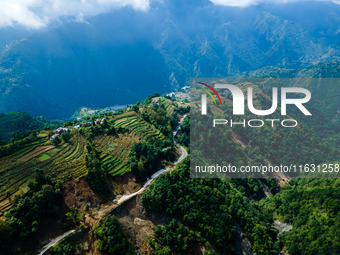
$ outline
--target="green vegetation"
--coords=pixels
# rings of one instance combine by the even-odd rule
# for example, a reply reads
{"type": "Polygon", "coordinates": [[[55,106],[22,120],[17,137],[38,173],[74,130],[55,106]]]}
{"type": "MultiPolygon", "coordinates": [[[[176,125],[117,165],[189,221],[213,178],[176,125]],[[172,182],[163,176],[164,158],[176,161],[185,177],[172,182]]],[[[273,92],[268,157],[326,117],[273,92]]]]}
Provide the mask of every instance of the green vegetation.
{"type": "Polygon", "coordinates": [[[190,230],[182,224],[178,223],[174,218],[169,224],[162,226],[157,226],[154,232],[154,238],[149,238],[149,243],[153,249],[153,253],[157,255],[162,255],[171,254],[171,252],[175,252],[181,254],[192,254],[193,251],[191,250],[190,245],[195,239],[196,241],[196,236],[194,232],[190,230]]]}
{"type": "Polygon", "coordinates": [[[50,253],[58,255],[66,255],[73,251],[75,251],[75,247],[70,243],[66,241],[62,241],[55,245],[55,246],[50,248],[49,251],[50,253]]]}
{"type": "Polygon", "coordinates": [[[87,169],[87,173],[85,176],[91,187],[94,191],[104,197],[108,197],[110,196],[110,192],[108,183],[106,179],[104,171],[102,168],[101,163],[99,159],[99,154],[97,150],[89,143],[88,142],[86,146],[87,152],[85,159],[85,164],[87,169]]]}
{"type": "Polygon", "coordinates": [[[194,179],[190,178],[189,165],[188,157],[183,164],[179,163],[176,171],[161,176],[142,194],[142,200],[145,207],[149,210],[160,213],[165,213],[169,216],[181,215],[183,222],[200,235],[204,241],[214,244],[218,250],[224,253],[233,254],[236,252],[233,244],[233,240],[235,233],[235,221],[239,224],[246,233],[253,246],[254,251],[258,254],[278,254],[278,247],[276,243],[276,230],[272,229],[273,218],[265,212],[255,203],[242,194],[238,189],[237,182],[229,179],[194,179]]]}
{"type": "Polygon", "coordinates": [[[70,131],[65,131],[61,132],[61,137],[64,142],[68,142],[70,139],[71,138],[70,131]]]}
{"type": "Polygon", "coordinates": [[[281,243],[288,251],[289,255],[295,255],[300,254],[304,255],[317,254],[340,254],[340,238],[339,234],[340,226],[340,179],[292,179],[288,185],[284,186],[282,191],[274,196],[259,202],[262,208],[282,221],[289,223],[293,225],[293,229],[288,232],[284,232],[280,237],[281,243]]]}
{"type": "Polygon", "coordinates": [[[178,143],[182,145],[182,146],[189,147],[190,141],[190,115],[188,115],[183,121],[181,125],[180,126],[180,133],[181,133],[180,137],[176,139],[178,143]]]}
{"type": "Polygon", "coordinates": [[[95,228],[95,235],[97,239],[97,246],[99,250],[108,252],[109,254],[118,255],[123,254],[127,255],[131,255],[135,254],[134,248],[133,248],[132,244],[128,241],[126,236],[123,232],[122,228],[115,216],[109,215],[105,220],[101,220],[95,228]]]}
{"type": "Polygon", "coordinates": [[[43,145],[41,144],[47,141],[46,137],[37,136],[37,133],[34,132],[22,139],[17,140],[13,140],[9,143],[5,144],[7,145],[0,146],[0,158],[4,157],[8,155],[14,155],[17,159],[21,157],[37,147],[43,145]]]}
{"type": "MultiPolygon", "coordinates": [[[[231,130],[227,127],[217,129],[213,134],[202,131],[200,123],[211,122],[210,116],[205,117],[195,116],[195,127],[191,130],[193,137],[204,133],[204,138],[217,145],[214,149],[218,150],[223,148],[218,147],[221,143],[226,146],[228,152],[222,159],[234,165],[257,165],[268,162],[278,165],[287,165],[294,164],[299,165],[311,162],[316,165],[327,162],[332,163],[339,160],[338,128],[331,119],[322,114],[313,103],[305,106],[313,112],[313,119],[301,115],[299,110],[292,107],[289,112],[292,117],[298,120],[299,125],[293,129],[277,127],[271,128],[251,128],[235,127],[231,130]],[[236,142],[231,140],[236,137],[235,133],[239,137],[236,142]]],[[[236,189],[242,192],[244,197],[250,197],[257,200],[261,199],[258,204],[258,209],[267,215],[268,219],[272,217],[293,225],[293,229],[280,235],[280,247],[286,249],[290,255],[295,254],[339,254],[338,221],[339,204],[338,179],[293,179],[287,184],[281,188],[271,179],[261,180],[268,185],[274,195],[266,198],[258,192],[262,188],[256,180],[252,183],[245,183],[243,179],[231,181],[237,184],[236,189]],[[249,192],[252,188],[257,193],[255,197],[253,192],[249,192]]],[[[255,102],[257,107],[269,109],[272,104],[270,98],[271,86],[279,87],[288,85],[269,80],[262,84],[257,84],[255,102]]],[[[239,122],[245,119],[265,119],[260,116],[252,115],[248,110],[242,118],[232,115],[231,108],[227,106],[220,107],[223,111],[223,118],[239,122]]],[[[252,229],[247,236],[253,245],[254,251],[256,246],[264,248],[255,244],[253,238],[256,231],[252,229]]],[[[270,116],[265,117],[269,119],[283,119],[278,111],[270,116]]],[[[191,145],[196,146],[202,145],[202,141],[195,139],[191,145]]],[[[237,214],[232,216],[243,229],[237,214]]],[[[258,249],[257,254],[265,254],[265,250],[258,249]]],[[[279,244],[275,244],[275,248],[279,248],[279,244]]],[[[205,152],[211,151],[208,147],[205,152]]],[[[162,202],[167,197],[162,197],[162,202]]],[[[174,205],[172,201],[167,203],[174,205]]],[[[192,118],[195,113],[191,113],[192,118]]],[[[150,209],[155,207],[150,205],[150,209]]]]}
{"type": "Polygon", "coordinates": [[[158,147],[153,144],[151,145],[147,143],[134,143],[132,147],[128,157],[128,161],[131,167],[132,172],[139,178],[144,181],[154,173],[159,167],[158,161],[160,157],[161,158],[167,161],[173,161],[175,157],[175,149],[171,141],[164,141],[162,145],[158,147]]]}
{"type": "MultiPolygon", "coordinates": [[[[35,168],[41,169],[55,180],[59,180],[66,181],[72,178],[77,179],[84,176],[89,171],[84,163],[88,152],[84,148],[88,141],[98,152],[95,157],[100,163],[100,168],[104,173],[112,176],[121,175],[132,170],[128,158],[129,153],[134,143],[148,143],[148,146],[154,146],[159,150],[164,149],[161,147],[165,141],[171,141],[170,138],[171,131],[164,134],[157,129],[153,124],[149,123],[143,119],[140,112],[145,112],[144,117],[154,112],[149,105],[144,103],[139,105],[140,111],[138,112],[133,111],[116,113],[108,112],[91,116],[87,121],[75,122],[67,122],[63,125],[70,129],[74,125],[80,124],[82,127],[77,130],[72,128],[71,132],[64,132],[52,141],[48,140],[52,135],[52,129],[39,130],[0,146],[0,210],[9,210],[12,203],[9,198],[19,190],[31,178],[35,168]],[[97,118],[104,119],[103,123],[95,126],[94,122],[97,118]],[[51,148],[47,151],[42,150],[42,146],[50,146],[55,144],[56,148],[51,148]],[[29,156],[32,151],[41,147],[41,153],[32,154],[32,157],[29,156]],[[91,120],[93,124],[87,127],[83,125],[91,120]],[[17,160],[24,156],[26,160],[17,160]]],[[[167,159],[171,151],[167,153],[159,153],[160,158],[155,160],[160,162],[167,159]]],[[[158,162],[153,169],[148,171],[154,171],[158,170],[158,162]]],[[[98,181],[95,181],[100,186],[98,181]]]]}
{"type": "Polygon", "coordinates": [[[10,113],[0,113],[0,141],[4,142],[8,141],[12,139],[21,139],[30,134],[29,130],[30,131],[50,127],[54,128],[61,123],[58,121],[51,121],[46,119],[42,117],[32,117],[29,113],[25,112],[12,112],[10,113]]]}
{"type": "Polygon", "coordinates": [[[43,154],[38,158],[43,161],[49,159],[50,157],[50,156],[46,154],[43,154]]]}
{"type": "Polygon", "coordinates": [[[65,214],[66,218],[68,222],[63,225],[63,228],[71,228],[78,227],[80,228],[84,225],[82,225],[85,221],[85,213],[80,210],[76,207],[71,206],[70,209],[70,211],[65,214]]]}
{"type": "Polygon", "coordinates": [[[39,222],[46,217],[55,216],[59,214],[59,205],[61,201],[61,194],[60,190],[63,186],[61,182],[54,182],[49,175],[44,175],[42,171],[36,168],[34,179],[28,183],[29,190],[23,195],[16,195],[13,201],[12,207],[5,215],[6,220],[1,222],[0,235],[5,234],[1,231],[8,230],[6,238],[1,240],[6,240],[6,242],[0,243],[2,245],[1,250],[6,250],[5,248],[9,246],[10,237],[18,237],[25,238],[31,235],[37,231],[39,226],[39,222]]]}
{"type": "MultiPolygon", "coordinates": [[[[167,216],[172,219],[170,223],[156,228],[154,233],[148,240],[155,254],[191,254],[198,243],[209,249],[208,253],[236,254],[235,244],[236,228],[240,227],[251,243],[255,254],[277,254],[282,247],[292,254],[339,254],[340,203],[338,190],[340,183],[337,179],[293,179],[282,188],[274,179],[190,179],[189,156],[170,174],[161,175],[142,195],[142,202],[149,211],[167,216]],[[292,224],[293,229],[280,235],[280,242],[277,241],[277,231],[271,227],[275,219],[292,224]],[[266,198],[264,186],[268,187],[273,195],[266,198]]],[[[63,126],[83,125],[80,129],[62,133],[50,150],[28,157],[34,149],[52,144],[49,138],[52,134],[50,129],[28,132],[0,146],[0,203],[5,219],[0,221],[0,249],[8,249],[13,238],[26,238],[36,232],[42,219],[55,215],[59,212],[61,182],[85,176],[92,190],[104,198],[108,198],[112,195],[106,177],[121,175],[131,171],[140,181],[144,181],[158,170],[170,164],[176,157],[176,151],[172,141],[172,129],[177,125],[179,116],[188,112],[188,107],[182,107],[168,98],[160,97],[156,94],[130,107],[126,107],[118,114],[110,112],[93,115],[85,121],[66,122],[63,126]],[[102,124],[93,124],[97,118],[104,119],[102,124]],[[159,104],[151,103],[157,97],[159,104]],[[91,120],[91,125],[84,125],[91,120]]],[[[285,164],[301,164],[308,162],[316,164],[338,160],[340,135],[339,130],[332,121],[322,121],[322,114],[313,106],[308,106],[313,112],[314,120],[306,118],[292,108],[290,117],[298,119],[300,125],[294,129],[274,128],[251,129],[235,126],[232,131],[229,127],[218,128],[213,132],[202,131],[205,123],[221,113],[211,108],[207,117],[193,112],[183,121],[176,141],[190,151],[190,134],[196,138],[191,145],[200,146],[203,137],[215,144],[215,148],[206,148],[205,153],[224,149],[226,153],[222,160],[233,165],[285,164]],[[193,118],[200,121],[190,131],[190,122],[193,118]]],[[[134,250],[114,215],[100,221],[95,227],[98,249],[113,254],[134,254],[134,250]]],[[[269,87],[274,84],[268,82],[254,85],[256,107],[270,108],[271,104],[269,87]]],[[[85,213],[72,206],[66,216],[65,228],[83,228],[85,213]]],[[[74,249],[74,243],[61,242],[50,251],[57,254],[66,254],[74,249]]],[[[221,109],[226,119],[232,117],[231,107],[226,104],[221,109]]],[[[265,118],[280,119],[279,112],[265,118]]],[[[247,110],[245,118],[255,117],[247,110]]],[[[241,117],[233,116],[234,121],[241,121],[241,117]]],[[[84,210],[94,214],[87,205],[84,210]]],[[[134,183],[133,190],[139,189],[139,185],[134,183]]],[[[244,91],[249,84],[242,87],[244,91]]]]}

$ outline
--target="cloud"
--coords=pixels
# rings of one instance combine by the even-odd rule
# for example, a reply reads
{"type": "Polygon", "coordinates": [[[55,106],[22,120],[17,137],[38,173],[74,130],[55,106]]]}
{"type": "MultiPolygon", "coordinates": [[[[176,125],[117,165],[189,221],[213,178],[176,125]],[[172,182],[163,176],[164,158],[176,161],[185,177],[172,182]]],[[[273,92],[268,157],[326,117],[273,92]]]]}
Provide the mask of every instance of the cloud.
{"type": "MultiPolygon", "coordinates": [[[[19,25],[24,27],[36,29],[41,28],[49,24],[50,21],[64,15],[74,16],[76,22],[86,22],[85,17],[107,12],[114,8],[130,6],[137,10],[143,11],[147,11],[149,8],[150,1],[158,1],[162,2],[162,0],[0,0],[0,27],[13,26],[19,25]]],[[[303,1],[305,0],[209,0],[217,5],[235,6],[244,7],[261,3],[279,3],[303,1]]],[[[340,0],[334,0],[334,2],[339,4],[340,0]]],[[[171,0],[164,0],[165,1],[173,1],[171,0]]]]}
{"type": "Polygon", "coordinates": [[[45,26],[53,19],[63,15],[77,16],[77,21],[84,21],[84,16],[90,15],[94,15],[108,11],[112,9],[127,6],[132,6],[134,9],[144,11],[148,10],[149,6],[149,0],[0,0],[0,27],[19,25],[35,29],[40,28],[45,26]]]}

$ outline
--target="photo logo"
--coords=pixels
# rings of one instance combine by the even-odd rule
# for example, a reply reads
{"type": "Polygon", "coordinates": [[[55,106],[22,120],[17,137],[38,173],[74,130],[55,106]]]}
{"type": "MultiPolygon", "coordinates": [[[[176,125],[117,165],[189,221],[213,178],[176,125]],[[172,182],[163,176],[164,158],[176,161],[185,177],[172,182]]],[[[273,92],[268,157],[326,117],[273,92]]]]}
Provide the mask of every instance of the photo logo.
{"type": "MultiPolygon", "coordinates": [[[[207,87],[208,88],[212,91],[214,92],[214,93],[217,97],[218,98],[221,105],[221,106],[223,105],[221,99],[219,95],[214,88],[207,84],[201,82],[197,82],[200,84],[207,87]]],[[[206,115],[206,95],[204,94],[202,94],[202,111],[202,115],[206,115]],[[204,104],[205,107],[203,107],[204,104]]],[[[214,101],[215,105],[217,105],[216,101],[212,94],[207,90],[203,88],[199,88],[204,91],[208,94],[209,94],[213,101],[214,101]]]]}
{"type": "MultiPolygon", "coordinates": [[[[309,116],[313,115],[302,105],[307,102],[311,99],[311,95],[310,91],[304,88],[288,87],[282,87],[281,90],[281,115],[283,116],[287,115],[287,105],[291,104],[296,106],[304,115],[309,116]],[[306,96],[303,98],[287,98],[287,94],[300,93],[304,94],[306,96]]],[[[235,85],[225,84],[215,84],[215,89],[228,89],[233,97],[233,115],[244,115],[245,96],[243,92],[240,88],[235,85]]],[[[255,115],[260,116],[266,116],[271,114],[275,112],[278,106],[278,88],[274,87],[272,90],[272,105],[270,109],[264,110],[259,110],[254,107],[253,100],[253,88],[248,86],[247,91],[247,103],[249,111],[255,115]]],[[[206,116],[207,112],[207,99],[206,94],[201,94],[201,114],[206,116]]],[[[261,127],[264,125],[264,121],[260,119],[254,119],[248,121],[248,126],[253,127],[261,127]],[[257,122],[260,124],[258,125],[252,125],[252,123],[257,122]]],[[[296,120],[292,119],[282,120],[281,125],[284,127],[294,127],[298,124],[296,120]],[[286,122],[294,122],[294,125],[285,125],[286,122]]],[[[224,119],[215,119],[213,124],[214,128],[216,124],[225,124],[230,123],[232,128],[233,124],[232,120],[229,121],[224,119]]],[[[219,95],[213,87],[207,84],[201,82],[197,82],[200,84],[209,88],[216,95],[220,102],[222,107],[223,104],[219,95]]],[[[217,106],[216,101],[212,94],[207,90],[203,88],[199,88],[209,94],[212,99],[217,106]]],[[[281,121],[278,119],[266,119],[266,121],[270,121],[273,127],[275,121],[281,121]]],[[[235,124],[243,124],[244,128],[246,126],[245,119],[242,123],[234,123],[235,124]]]]}
{"type": "MultiPolygon", "coordinates": [[[[302,105],[308,102],[311,98],[311,93],[307,89],[301,88],[286,87],[281,89],[281,115],[287,115],[286,110],[286,105],[291,104],[296,105],[302,112],[305,115],[313,115],[302,105]],[[287,99],[287,93],[301,93],[305,94],[305,98],[291,99],[287,99]]],[[[235,85],[225,84],[216,84],[214,88],[224,88],[230,90],[233,97],[233,115],[244,115],[244,103],[245,99],[242,90],[235,85]]],[[[278,102],[278,91],[276,87],[273,88],[272,95],[272,105],[270,109],[266,110],[258,110],[254,108],[253,101],[253,94],[252,87],[248,87],[248,108],[253,114],[261,116],[269,115],[275,112],[277,108],[278,102]]],[[[201,97],[202,107],[201,111],[202,115],[206,115],[206,110],[207,106],[206,99],[206,95],[203,93],[201,97]]],[[[222,102],[219,95],[213,87],[204,83],[199,82],[199,84],[203,85],[211,89],[215,94],[218,98],[222,106],[222,102]]],[[[202,88],[200,89],[208,93],[216,104],[215,100],[211,93],[205,89],[202,88]]]]}

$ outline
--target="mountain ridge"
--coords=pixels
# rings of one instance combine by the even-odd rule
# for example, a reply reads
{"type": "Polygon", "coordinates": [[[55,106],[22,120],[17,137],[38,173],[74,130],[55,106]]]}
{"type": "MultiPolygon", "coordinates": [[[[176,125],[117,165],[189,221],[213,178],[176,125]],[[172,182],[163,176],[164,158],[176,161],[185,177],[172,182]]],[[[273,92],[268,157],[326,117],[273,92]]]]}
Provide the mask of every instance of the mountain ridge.
{"type": "Polygon", "coordinates": [[[162,93],[178,90],[190,82],[190,78],[201,77],[220,77],[237,76],[243,73],[270,66],[299,69],[320,62],[332,62],[339,61],[340,49],[337,43],[340,34],[336,32],[336,23],[340,18],[340,6],[311,2],[282,5],[262,5],[243,8],[218,6],[206,3],[196,4],[182,4],[176,9],[175,4],[167,1],[156,5],[147,12],[137,12],[129,8],[124,8],[89,18],[83,23],[71,22],[49,30],[32,35],[25,39],[16,41],[4,50],[0,59],[0,65],[6,72],[0,71],[0,111],[28,111],[35,115],[42,115],[54,119],[66,119],[78,108],[84,105],[94,108],[104,108],[113,101],[117,104],[128,104],[126,98],[131,98],[131,102],[140,100],[148,96],[148,91],[158,91],[162,93]],[[319,8],[325,5],[325,9],[310,26],[296,18],[292,18],[289,11],[300,5],[307,6],[313,16],[319,8]],[[327,24],[334,24],[331,28],[326,29],[320,17],[327,17],[327,24]]]}

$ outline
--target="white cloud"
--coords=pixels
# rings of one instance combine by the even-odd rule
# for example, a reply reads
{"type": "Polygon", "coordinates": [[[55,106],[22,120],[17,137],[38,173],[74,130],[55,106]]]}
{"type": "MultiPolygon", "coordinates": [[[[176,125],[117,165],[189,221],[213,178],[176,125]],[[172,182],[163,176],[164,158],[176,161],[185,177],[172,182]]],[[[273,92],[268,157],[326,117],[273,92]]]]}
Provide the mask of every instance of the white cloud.
{"type": "MultiPolygon", "coordinates": [[[[150,1],[163,1],[161,0],[0,0],[0,27],[19,25],[31,28],[40,28],[45,26],[52,20],[60,16],[65,15],[74,16],[76,21],[81,22],[86,22],[84,17],[110,11],[113,8],[117,8],[125,6],[132,6],[134,9],[144,11],[148,10],[150,1]]],[[[260,3],[278,3],[302,1],[305,0],[209,0],[217,5],[237,6],[242,7],[259,4],[260,3]]],[[[334,0],[334,2],[339,4],[340,0],[334,0]]],[[[172,0],[164,0],[168,2],[172,0]]]]}
{"type": "Polygon", "coordinates": [[[46,26],[50,20],[62,15],[70,15],[77,16],[78,21],[84,21],[84,15],[97,15],[95,14],[106,12],[113,8],[121,7],[129,5],[138,10],[144,11],[149,8],[149,0],[0,0],[0,27],[17,25],[20,25],[31,28],[40,28],[46,26]]]}

